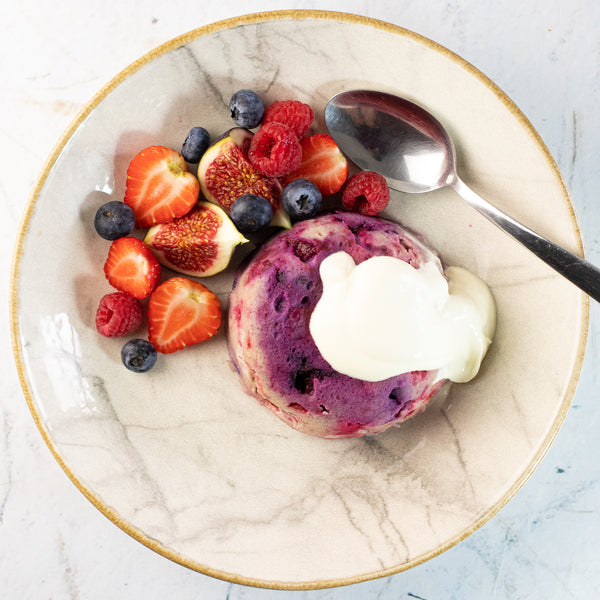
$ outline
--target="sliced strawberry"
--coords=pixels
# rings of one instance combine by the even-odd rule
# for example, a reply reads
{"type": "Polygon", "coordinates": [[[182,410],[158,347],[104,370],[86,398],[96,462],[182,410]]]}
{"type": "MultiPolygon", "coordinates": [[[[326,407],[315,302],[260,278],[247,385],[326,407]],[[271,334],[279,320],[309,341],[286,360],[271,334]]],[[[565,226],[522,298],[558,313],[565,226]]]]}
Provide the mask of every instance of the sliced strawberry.
{"type": "Polygon", "coordinates": [[[327,134],[316,134],[300,140],[302,151],[302,159],[298,168],[284,178],[284,185],[295,179],[301,178],[308,179],[315,183],[324,196],[332,194],[340,190],[348,175],[348,162],[333,139],[327,134]]]}
{"type": "Polygon", "coordinates": [[[111,285],[120,291],[127,292],[135,298],[142,299],[150,295],[158,283],[160,276],[160,265],[146,244],[138,238],[127,236],[115,240],[111,245],[104,267],[105,275],[111,285]]]}
{"type": "Polygon", "coordinates": [[[150,298],[148,309],[149,332],[149,340],[160,353],[167,354],[208,339],[214,335],[218,329],[221,321],[221,307],[217,296],[202,284],[184,277],[172,277],[157,287],[150,298]]]}
{"type": "Polygon", "coordinates": [[[137,154],[128,166],[126,188],[124,200],[134,211],[137,227],[149,227],[157,223],[163,223],[184,215],[192,208],[198,199],[200,187],[197,179],[188,169],[187,163],[179,152],[163,146],[150,146],[137,154]]]}

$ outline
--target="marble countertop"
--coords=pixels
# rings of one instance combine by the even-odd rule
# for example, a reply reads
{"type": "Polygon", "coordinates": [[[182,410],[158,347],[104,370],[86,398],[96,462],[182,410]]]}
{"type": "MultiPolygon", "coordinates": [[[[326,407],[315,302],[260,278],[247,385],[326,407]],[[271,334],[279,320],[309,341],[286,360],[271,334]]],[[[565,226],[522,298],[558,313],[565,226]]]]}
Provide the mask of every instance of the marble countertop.
{"type": "MultiPolygon", "coordinates": [[[[600,315],[597,304],[591,306],[588,346],[580,381],[572,406],[554,444],[530,479],[505,508],[471,536],[443,554],[405,573],[343,588],[298,592],[265,590],[228,583],[189,570],[147,549],[112,524],[73,486],[50,453],[32,420],[21,390],[10,346],[7,304],[3,305],[0,416],[0,588],[4,599],[202,598],[259,600],[289,598],[374,600],[378,598],[449,599],[592,599],[600,596],[600,464],[596,458],[600,453],[597,364],[600,359],[600,315]]],[[[600,210],[596,191],[600,186],[596,146],[600,138],[600,117],[597,108],[600,91],[600,6],[594,0],[573,0],[567,5],[559,0],[499,0],[491,6],[474,0],[415,2],[408,0],[341,0],[292,2],[284,6],[274,0],[258,0],[249,5],[236,0],[190,4],[134,0],[48,3],[25,0],[19,3],[4,3],[0,11],[6,29],[0,41],[2,60],[0,201],[3,209],[0,261],[5,299],[8,295],[9,269],[17,227],[34,181],[55,142],[88,99],[128,64],[157,45],[193,28],[247,12],[288,8],[342,10],[389,21],[430,38],[457,53],[485,73],[514,100],[540,134],[559,165],[576,207],[588,259],[600,265],[600,210]]]]}

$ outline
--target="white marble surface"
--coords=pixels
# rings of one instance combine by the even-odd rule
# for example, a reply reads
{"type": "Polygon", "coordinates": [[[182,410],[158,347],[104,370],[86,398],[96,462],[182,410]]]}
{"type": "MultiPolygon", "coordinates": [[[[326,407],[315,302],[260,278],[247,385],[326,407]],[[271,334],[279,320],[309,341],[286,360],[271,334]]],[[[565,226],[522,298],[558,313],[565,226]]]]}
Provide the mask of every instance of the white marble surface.
{"type": "MultiPolygon", "coordinates": [[[[114,526],[92,506],[68,480],[47,449],[32,420],[20,390],[8,340],[7,309],[3,320],[2,415],[0,426],[0,588],[6,598],[278,598],[283,597],[338,598],[595,598],[600,591],[598,540],[600,535],[598,439],[595,433],[599,419],[595,369],[598,359],[598,309],[592,305],[588,351],[578,391],[558,438],[529,482],[495,518],[461,544],[426,564],[396,576],[340,589],[305,592],[266,591],[227,583],[184,569],[140,545],[114,526]]],[[[592,0],[569,3],[568,7],[559,2],[497,2],[492,9],[473,2],[417,2],[400,1],[373,3],[359,0],[344,2],[295,2],[285,8],[318,8],[349,11],[387,20],[432,38],[456,52],[487,74],[514,100],[537,129],[558,162],[575,202],[589,258],[600,264],[597,232],[600,216],[594,193],[600,183],[594,150],[600,127],[596,106],[600,89],[600,47],[597,40],[600,9],[592,0]]],[[[53,144],[83,104],[118,71],[156,45],[190,29],[244,12],[284,8],[275,1],[254,2],[250,8],[240,2],[224,0],[195,6],[181,3],[131,2],[126,6],[109,2],[51,4],[27,2],[0,7],[3,22],[12,24],[0,42],[3,50],[2,141],[3,165],[0,171],[0,196],[5,215],[1,251],[5,296],[15,231],[29,191],[53,144]]]]}

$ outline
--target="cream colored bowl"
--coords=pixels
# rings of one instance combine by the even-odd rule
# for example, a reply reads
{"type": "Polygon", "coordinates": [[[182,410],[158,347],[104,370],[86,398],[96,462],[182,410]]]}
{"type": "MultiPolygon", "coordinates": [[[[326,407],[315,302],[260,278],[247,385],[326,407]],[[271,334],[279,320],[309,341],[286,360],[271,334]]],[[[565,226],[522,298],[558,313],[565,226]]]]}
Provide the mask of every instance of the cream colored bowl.
{"type": "MultiPolygon", "coordinates": [[[[25,212],[14,256],[11,293],[13,345],[24,392],[39,430],[59,463],[84,495],[123,530],[166,557],[204,573],[243,584],[292,589],[340,585],[395,573],[423,562],[465,538],[500,509],[531,474],[555,436],[569,406],[581,366],[588,322],[588,303],[583,294],[487,222],[448,189],[417,197],[395,194],[386,215],[422,232],[439,250],[446,262],[472,269],[490,284],[498,306],[498,333],[481,372],[472,383],[455,386],[420,416],[379,436],[329,442],[295,432],[241,391],[229,363],[223,331],[209,342],[164,358],[148,375],[128,373],[119,361],[121,341],[103,338],[95,331],[94,316],[99,297],[111,290],[101,271],[109,244],[97,236],[91,223],[97,206],[111,199],[123,199],[126,166],[135,153],[151,143],[179,147],[191,126],[204,125],[214,137],[231,126],[227,108],[230,95],[243,86],[259,91],[266,102],[296,97],[315,108],[317,128],[323,129],[323,107],[335,92],[360,87],[395,92],[426,106],[447,126],[457,146],[460,172],[476,191],[534,229],[581,254],[581,239],[570,200],[556,165],[536,132],[516,107],[493,83],[462,59],[429,40],[392,25],[347,14],[297,11],[251,15],[204,27],[169,42],[132,64],[91,100],[61,138],[38,179],[25,212]]],[[[229,271],[206,281],[226,305],[232,275],[229,271]]]]}

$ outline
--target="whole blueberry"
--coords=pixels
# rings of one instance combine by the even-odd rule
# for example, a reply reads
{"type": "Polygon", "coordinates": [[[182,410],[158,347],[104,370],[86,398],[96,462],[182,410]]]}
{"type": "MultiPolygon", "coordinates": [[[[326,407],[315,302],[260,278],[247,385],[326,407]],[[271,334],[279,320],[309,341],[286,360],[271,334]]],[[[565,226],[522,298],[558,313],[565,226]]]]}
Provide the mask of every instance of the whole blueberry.
{"type": "Polygon", "coordinates": [[[249,89],[240,89],[231,97],[229,105],[230,113],[232,119],[239,127],[250,128],[258,127],[264,115],[264,106],[260,97],[253,91],[249,89]]]}
{"type": "Polygon", "coordinates": [[[210,136],[207,130],[202,127],[193,127],[189,132],[183,144],[181,153],[185,160],[190,163],[198,163],[210,145],[210,136]]]}
{"type": "Polygon", "coordinates": [[[149,371],[154,365],[157,359],[157,352],[154,346],[149,342],[143,339],[132,339],[125,343],[121,351],[121,359],[126,368],[137,373],[141,373],[149,371]]]}
{"type": "Polygon", "coordinates": [[[130,234],[133,230],[135,226],[135,216],[133,211],[130,206],[121,201],[114,200],[102,205],[97,211],[94,220],[94,225],[98,234],[105,239],[112,241],[130,234]]]}
{"type": "Polygon", "coordinates": [[[318,187],[310,180],[301,178],[292,181],[284,188],[282,196],[282,203],[284,208],[292,220],[303,220],[314,216],[320,208],[322,200],[322,195],[318,187]]]}
{"type": "Polygon", "coordinates": [[[230,209],[230,215],[231,219],[241,233],[251,233],[259,231],[269,224],[273,216],[273,209],[270,203],[264,197],[252,194],[244,194],[235,200],[230,209]]]}

